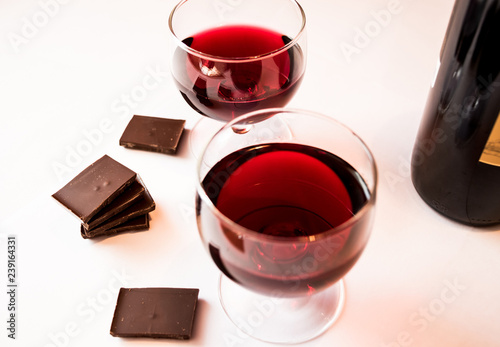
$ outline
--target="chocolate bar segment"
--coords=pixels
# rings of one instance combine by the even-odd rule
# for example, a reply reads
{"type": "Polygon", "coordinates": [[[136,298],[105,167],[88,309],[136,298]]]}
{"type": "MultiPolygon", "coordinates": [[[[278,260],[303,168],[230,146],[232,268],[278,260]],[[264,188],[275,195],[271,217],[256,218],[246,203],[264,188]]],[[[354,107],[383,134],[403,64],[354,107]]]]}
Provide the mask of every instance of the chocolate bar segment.
{"type": "Polygon", "coordinates": [[[176,153],[178,145],[184,129],[185,120],[173,119],[134,115],[125,130],[120,139],[119,144],[124,147],[149,151],[172,154],[176,153]]]}
{"type": "Polygon", "coordinates": [[[198,299],[199,289],[173,288],[121,288],[119,294],[110,331],[111,335],[118,337],[149,337],[156,338],[189,339],[192,335],[194,318],[198,299]]]}
{"type": "Polygon", "coordinates": [[[124,232],[131,231],[141,231],[149,229],[149,217],[150,219],[149,213],[136,217],[126,222],[104,231],[108,235],[124,232]]]}
{"type": "Polygon", "coordinates": [[[154,201],[146,187],[141,199],[126,209],[107,220],[102,224],[90,229],[85,228],[84,224],[81,225],[82,233],[85,233],[86,236],[90,238],[95,236],[101,233],[101,232],[119,225],[138,216],[143,215],[152,211],[155,209],[156,205],[154,201]]]}
{"type": "Polygon", "coordinates": [[[109,204],[112,200],[126,189],[136,179],[136,173],[108,156],[105,155],[85,169],[62,188],[51,196],[86,223],[104,207],[109,204]]]}
{"type": "Polygon", "coordinates": [[[149,229],[149,214],[145,214],[140,216],[139,216],[132,219],[107,230],[103,230],[102,232],[93,234],[92,237],[88,237],[86,233],[84,228],[81,228],[81,236],[86,239],[104,236],[112,236],[120,233],[132,231],[136,232],[137,231],[144,231],[149,229]]]}
{"type": "Polygon", "coordinates": [[[143,193],[145,189],[138,175],[135,181],[122,193],[113,200],[113,201],[103,208],[86,223],[82,223],[86,229],[90,229],[94,228],[124,210],[143,197],[143,193]]]}

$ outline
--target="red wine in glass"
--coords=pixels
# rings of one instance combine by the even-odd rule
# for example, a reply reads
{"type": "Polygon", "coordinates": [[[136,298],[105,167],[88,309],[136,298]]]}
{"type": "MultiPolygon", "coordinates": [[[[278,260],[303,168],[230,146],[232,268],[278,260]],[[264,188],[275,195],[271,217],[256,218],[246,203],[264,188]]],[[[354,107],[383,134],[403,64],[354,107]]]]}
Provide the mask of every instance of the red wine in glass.
{"type": "MultiPolygon", "coordinates": [[[[348,163],[334,154],[307,145],[287,143],[270,143],[241,149],[225,157],[209,170],[201,185],[209,198],[220,212],[236,223],[255,232],[254,238],[240,238],[237,228],[223,227],[223,236],[216,232],[209,236],[209,251],[215,263],[230,278],[246,287],[262,293],[286,296],[309,294],[328,287],[343,277],[357,261],[363,250],[369,234],[370,214],[361,214],[355,224],[348,223],[370,200],[369,190],[358,172],[348,163]],[[344,222],[347,226],[333,230],[344,222]]],[[[219,227],[206,227],[207,234],[219,227]]],[[[198,197],[198,215],[201,202],[198,197]]]]}
{"type": "Polygon", "coordinates": [[[285,106],[293,96],[301,83],[305,67],[305,60],[301,47],[297,44],[290,44],[292,40],[287,36],[265,28],[246,25],[226,25],[204,31],[184,39],[183,43],[199,54],[178,47],[174,54],[172,70],[175,82],[183,97],[190,106],[202,115],[225,122],[245,113],[259,109],[285,106]],[[289,43],[290,47],[284,48],[289,43]]]}

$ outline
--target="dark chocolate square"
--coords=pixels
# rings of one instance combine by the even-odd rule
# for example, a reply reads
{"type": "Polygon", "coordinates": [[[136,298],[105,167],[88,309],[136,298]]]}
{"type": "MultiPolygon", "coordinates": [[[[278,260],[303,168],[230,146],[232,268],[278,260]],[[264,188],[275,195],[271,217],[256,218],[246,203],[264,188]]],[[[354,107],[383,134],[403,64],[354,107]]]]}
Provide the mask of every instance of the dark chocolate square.
{"type": "Polygon", "coordinates": [[[176,153],[178,145],[184,129],[185,120],[172,119],[135,115],[130,121],[120,139],[119,144],[124,147],[149,151],[172,154],[176,153]]]}
{"type": "Polygon", "coordinates": [[[171,288],[121,288],[119,294],[110,331],[111,335],[118,337],[149,337],[158,338],[187,339],[191,338],[196,307],[198,300],[199,289],[171,288]]]}
{"type": "Polygon", "coordinates": [[[109,204],[112,200],[126,189],[136,179],[136,173],[106,155],[105,155],[85,169],[62,188],[52,196],[84,222],[87,222],[104,207],[109,204]]]}

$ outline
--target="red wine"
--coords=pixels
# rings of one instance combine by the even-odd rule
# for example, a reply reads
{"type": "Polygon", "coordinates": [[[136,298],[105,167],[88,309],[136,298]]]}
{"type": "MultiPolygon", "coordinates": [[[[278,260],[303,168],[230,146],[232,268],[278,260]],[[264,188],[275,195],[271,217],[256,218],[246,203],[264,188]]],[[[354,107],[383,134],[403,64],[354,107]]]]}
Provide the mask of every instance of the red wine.
{"type": "Polygon", "coordinates": [[[425,202],[444,215],[462,223],[478,226],[500,223],[500,51],[497,46],[500,35],[500,1],[458,0],[455,5],[441,53],[441,63],[434,86],[431,90],[412,156],[412,179],[416,189],[425,202]]]}
{"type": "Polygon", "coordinates": [[[305,65],[302,49],[296,44],[281,53],[268,54],[282,48],[292,40],[288,37],[267,29],[253,26],[234,25],[213,28],[184,39],[182,42],[194,50],[214,58],[200,57],[179,47],[174,54],[172,70],[175,82],[183,97],[192,108],[203,115],[223,121],[228,121],[242,114],[259,109],[285,106],[295,93],[302,79],[305,65]],[[248,57],[263,56],[257,59],[248,59],[248,57]]]}
{"type": "MultiPolygon", "coordinates": [[[[358,259],[366,243],[369,231],[370,213],[366,213],[355,223],[334,233],[332,229],[348,221],[368,203],[370,196],[365,183],[353,167],[339,157],[314,147],[295,144],[274,143],[245,148],[226,156],[210,170],[201,184],[207,195],[220,212],[239,225],[256,232],[253,236],[241,238],[238,230],[229,226],[222,227],[215,221],[202,225],[204,237],[208,239],[210,253],[214,261],[226,275],[245,286],[261,292],[279,291],[281,295],[291,295],[323,289],[343,277],[358,259]],[[259,237],[262,233],[267,237],[259,237]]],[[[206,207],[198,197],[197,216],[203,219],[206,207]]]]}

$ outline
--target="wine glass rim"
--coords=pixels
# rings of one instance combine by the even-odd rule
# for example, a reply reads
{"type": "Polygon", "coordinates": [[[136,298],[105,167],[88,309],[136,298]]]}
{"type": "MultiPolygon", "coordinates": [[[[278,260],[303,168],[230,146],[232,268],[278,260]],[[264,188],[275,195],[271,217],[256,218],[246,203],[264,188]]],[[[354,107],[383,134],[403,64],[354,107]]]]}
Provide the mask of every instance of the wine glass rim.
{"type": "Polygon", "coordinates": [[[175,32],[173,25],[174,16],[177,11],[182,5],[191,0],[181,0],[172,10],[169,16],[168,23],[171,36],[173,37],[179,47],[191,54],[203,59],[207,59],[220,62],[245,62],[258,60],[274,56],[286,51],[297,44],[297,43],[304,34],[306,26],[306,17],[305,12],[297,0],[290,0],[290,2],[296,5],[301,15],[302,20],[299,32],[292,38],[290,42],[279,48],[259,55],[238,57],[228,57],[213,55],[196,50],[187,45],[182,40],[186,38],[179,38],[175,32]]]}
{"type": "MultiPolygon", "coordinates": [[[[197,160],[196,189],[198,195],[197,199],[202,199],[219,220],[236,232],[243,238],[256,238],[263,239],[274,242],[281,242],[285,243],[292,242],[304,242],[316,241],[333,236],[350,227],[357,222],[374,207],[376,199],[378,179],[378,173],[376,163],[373,154],[361,137],[356,134],[353,130],[339,121],[333,118],[317,112],[299,109],[287,108],[268,108],[247,113],[238,117],[227,123],[213,135],[212,139],[225,129],[232,127],[246,118],[250,118],[259,115],[269,113],[294,113],[305,114],[327,120],[335,123],[342,128],[350,132],[360,143],[370,162],[371,170],[373,173],[373,186],[371,190],[367,201],[351,218],[329,230],[321,233],[308,236],[301,236],[285,237],[263,234],[245,227],[235,222],[220,211],[208,196],[202,185],[201,169],[204,156],[211,142],[207,143],[197,160]]],[[[275,143],[271,141],[268,143],[275,143]]]]}

